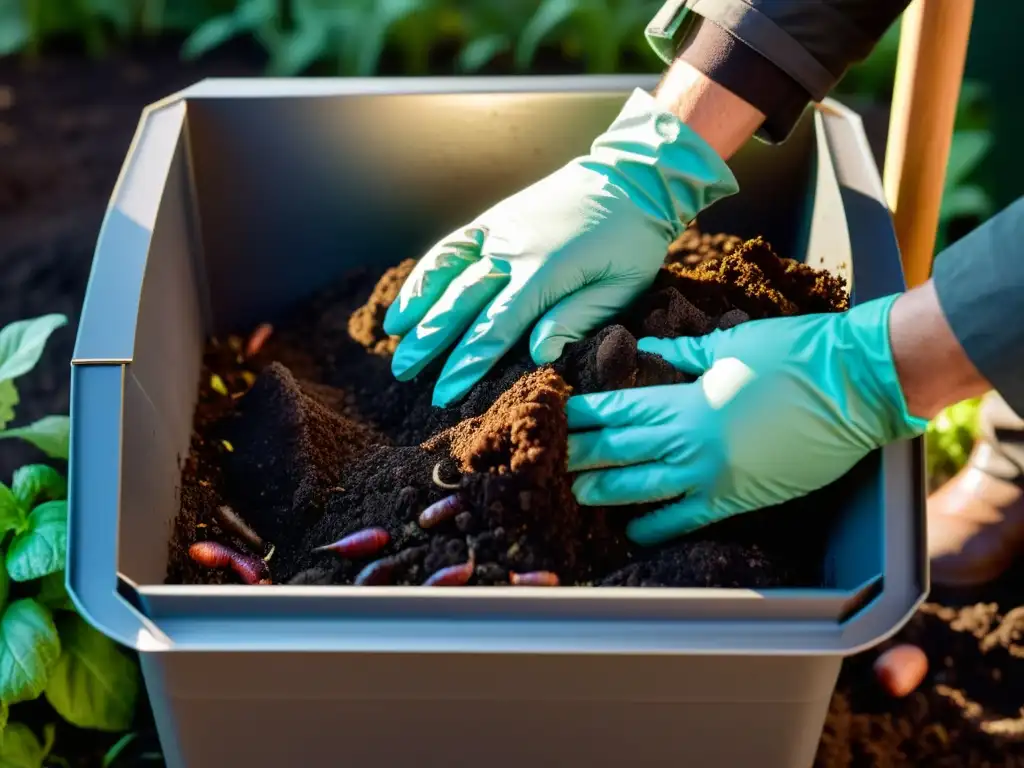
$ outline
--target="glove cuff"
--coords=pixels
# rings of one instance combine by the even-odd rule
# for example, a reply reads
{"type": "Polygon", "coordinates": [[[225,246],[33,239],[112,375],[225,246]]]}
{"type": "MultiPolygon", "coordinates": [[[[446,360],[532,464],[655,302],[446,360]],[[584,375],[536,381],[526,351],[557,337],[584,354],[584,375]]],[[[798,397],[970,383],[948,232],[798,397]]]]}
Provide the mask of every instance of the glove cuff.
{"type": "Polygon", "coordinates": [[[928,421],[913,415],[909,412],[906,399],[896,368],[890,337],[890,325],[891,309],[900,294],[894,294],[858,305],[845,313],[844,320],[854,348],[861,354],[852,361],[858,367],[850,372],[850,380],[862,386],[862,401],[868,409],[877,409],[878,431],[883,443],[918,436],[925,431],[928,421]]]}
{"type": "Polygon", "coordinates": [[[670,112],[662,108],[650,94],[638,87],[633,92],[610,127],[593,142],[589,159],[600,162],[612,182],[624,188],[632,200],[660,219],[669,228],[668,235],[674,240],[699,213],[718,200],[736,193],[739,185],[728,165],[699,135],[670,112]]]}

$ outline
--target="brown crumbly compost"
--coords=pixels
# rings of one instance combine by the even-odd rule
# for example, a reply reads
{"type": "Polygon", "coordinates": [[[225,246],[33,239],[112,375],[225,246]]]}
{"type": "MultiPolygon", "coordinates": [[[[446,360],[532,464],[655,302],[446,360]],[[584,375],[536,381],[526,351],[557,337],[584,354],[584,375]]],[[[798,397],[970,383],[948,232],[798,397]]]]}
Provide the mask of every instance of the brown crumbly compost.
{"type": "Polygon", "coordinates": [[[274,549],[270,566],[275,582],[350,584],[366,564],[314,549],[371,525],[386,529],[391,540],[382,553],[391,584],[420,584],[440,569],[474,559],[473,585],[507,584],[511,572],[552,571],[564,585],[769,587],[783,585],[820,585],[822,521],[800,502],[772,511],[743,516],[659,548],[639,549],[625,538],[625,523],[655,507],[583,508],[575,503],[566,466],[567,425],[563,408],[570,394],[691,381],[660,357],[637,350],[638,337],[700,335],[755,318],[847,308],[845,283],[776,255],[761,238],[747,241],[689,231],[675,243],[653,287],[611,324],[569,346],[554,364],[537,367],[521,343],[457,405],[436,409],[429,403],[440,360],[409,383],[396,382],[389,369],[395,341],[382,331],[383,318],[415,262],[407,260],[378,276],[364,271],[326,290],[281,324],[253,358],[244,356],[240,336],[211,341],[207,351],[192,450],[183,475],[182,509],[173,538],[169,582],[204,583],[233,578],[229,572],[204,570],[187,559],[187,547],[208,538],[246,546],[219,525],[215,510],[227,503],[274,549]],[[457,493],[462,512],[426,531],[416,523],[424,507],[457,493]],[[778,531],[791,525],[803,532],[799,547],[778,531]]]}

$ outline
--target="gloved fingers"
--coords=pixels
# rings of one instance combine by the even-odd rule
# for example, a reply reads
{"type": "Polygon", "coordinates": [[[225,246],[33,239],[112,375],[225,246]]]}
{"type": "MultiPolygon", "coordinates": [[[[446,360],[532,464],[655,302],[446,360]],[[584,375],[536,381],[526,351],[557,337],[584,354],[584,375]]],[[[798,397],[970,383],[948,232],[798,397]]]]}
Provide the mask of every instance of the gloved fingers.
{"type": "Polygon", "coordinates": [[[468,227],[453,233],[432,247],[418,262],[404,283],[397,298],[388,309],[383,324],[384,332],[390,335],[404,336],[420,322],[453,281],[470,265],[479,262],[485,234],[480,227],[468,227]]]}
{"type": "Polygon", "coordinates": [[[693,488],[699,480],[697,471],[691,467],[676,466],[663,463],[650,463],[585,472],[578,474],[571,489],[578,503],[587,506],[613,506],[651,502],[669,499],[682,495],[693,488]]]}
{"type": "Polygon", "coordinates": [[[475,318],[468,330],[449,356],[436,384],[432,400],[434,406],[443,407],[462,398],[522,336],[535,317],[536,293],[542,286],[527,283],[507,284],[490,302],[475,318]]]}
{"type": "Polygon", "coordinates": [[[415,328],[403,337],[395,351],[392,361],[392,371],[396,378],[402,381],[411,379],[447,348],[467,327],[487,303],[508,283],[507,266],[484,259],[469,266],[450,283],[441,297],[434,304],[415,328]]]}
{"type": "Polygon", "coordinates": [[[648,546],[662,543],[673,538],[687,534],[727,517],[731,514],[717,505],[709,497],[702,495],[695,495],[670,504],[647,515],[630,521],[627,526],[627,535],[635,543],[648,546]]]}
{"type": "Polygon", "coordinates": [[[682,337],[671,339],[664,339],[653,337],[645,337],[640,339],[637,344],[638,350],[659,355],[678,369],[690,375],[701,376],[713,363],[713,342],[708,341],[714,337],[714,332],[711,336],[697,337],[682,337]]]}
{"type": "Polygon", "coordinates": [[[664,427],[642,427],[611,428],[573,433],[568,436],[568,472],[578,472],[607,467],[625,466],[660,460],[665,453],[666,443],[672,439],[672,431],[664,427]]]}
{"type": "Polygon", "coordinates": [[[533,360],[539,365],[553,362],[559,358],[565,345],[570,342],[579,340],[627,306],[649,282],[635,277],[617,277],[589,284],[564,297],[537,322],[530,337],[530,349],[533,360]]]}
{"type": "Polygon", "coordinates": [[[569,429],[573,431],[613,427],[623,427],[655,424],[669,416],[666,404],[671,401],[671,395],[665,391],[674,385],[660,386],[608,391],[570,397],[565,406],[569,429]]]}

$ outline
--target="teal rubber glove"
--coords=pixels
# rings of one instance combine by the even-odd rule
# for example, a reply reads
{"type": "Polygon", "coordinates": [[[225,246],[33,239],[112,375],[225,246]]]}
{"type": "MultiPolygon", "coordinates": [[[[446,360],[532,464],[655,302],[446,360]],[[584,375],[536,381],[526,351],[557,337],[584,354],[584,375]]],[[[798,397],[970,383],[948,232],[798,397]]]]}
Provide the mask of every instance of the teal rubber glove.
{"type": "Polygon", "coordinates": [[[567,404],[570,471],[578,472],[572,492],[582,505],[625,505],[685,497],[631,523],[626,533],[639,544],[656,544],[742,512],[779,504],[818,489],[843,475],[869,452],[891,441],[923,433],[927,422],[909,414],[894,364],[889,337],[889,314],[896,295],[861,304],[848,312],[754,321],[698,338],[640,339],[638,349],[658,354],[682,371],[701,377],[693,383],[623,390],[572,397],[567,404]]]}
{"type": "Polygon", "coordinates": [[[403,337],[392,359],[392,373],[400,380],[410,380],[461,336],[443,368],[433,394],[433,405],[445,406],[463,397],[535,322],[530,341],[531,356],[539,365],[557,360],[566,342],[580,339],[614,315],[651,284],[665,258],[667,248],[699,211],[738,188],[728,166],[697,134],[658,106],[650,94],[636,89],[609,129],[594,141],[590,151],[535,184],[501,202],[433,247],[418,263],[385,316],[384,332],[403,337]]]}

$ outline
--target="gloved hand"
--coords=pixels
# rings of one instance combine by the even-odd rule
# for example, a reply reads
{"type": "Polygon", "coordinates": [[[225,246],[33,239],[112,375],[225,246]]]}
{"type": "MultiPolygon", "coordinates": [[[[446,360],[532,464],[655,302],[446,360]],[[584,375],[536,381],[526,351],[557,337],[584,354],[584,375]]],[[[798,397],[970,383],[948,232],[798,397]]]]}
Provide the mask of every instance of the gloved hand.
{"type": "Polygon", "coordinates": [[[924,432],[926,421],[910,415],[894,365],[889,337],[889,314],[896,295],[861,304],[848,312],[754,321],[698,338],[640,339],[638,349],[660,355],[676,367],[700,378],[694,383],[632,389],[571,397],[567,404],[570,471],[580,472],[573,484],[574,496],[583,505],[624,505],[685,497],[630,523],[627,535],[640,544],[655,544],[742,512],[777,504],[806,494],[842,476],[870,451],[889,442],[924,432]]]}
{"type": "Polygon", "coordinates": [[[498,204],[433,247],[417,264],[385,317],[384,332],[403,337],[394,354],[391,370],[399,380],[411,379],[462,335],[443,369],[433,395],[433,405],[444,406],[461,398],[540,317],[529,340],[532,357],[539,365],[556,360],[567,342],[581,338],[625,306],[653,281],[669,245],[701,209],[738,189],[728,166],[698,135],[658,106],[650,95],[637,88],[609,129],[593,142],[591,152],[498,204]]]}

